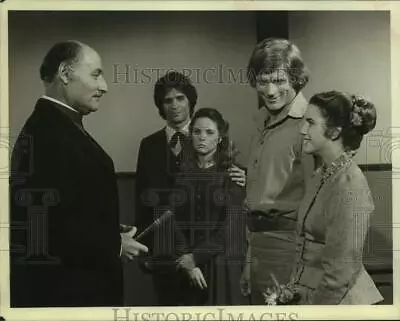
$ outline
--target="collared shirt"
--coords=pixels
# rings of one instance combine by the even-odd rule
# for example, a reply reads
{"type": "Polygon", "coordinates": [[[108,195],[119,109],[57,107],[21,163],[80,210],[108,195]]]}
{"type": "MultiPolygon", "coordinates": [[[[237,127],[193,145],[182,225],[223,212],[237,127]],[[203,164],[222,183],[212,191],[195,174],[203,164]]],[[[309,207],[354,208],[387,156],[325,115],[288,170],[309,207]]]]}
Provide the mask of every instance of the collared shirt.
{"type": "MultiPolygon", "coordinates": [[[[169,144],[173,136],[177,131],[173,128],[168,125],[167,125],[165,129],[166,133],[167,141],[169,144]]],[[[177,155],[181,151],[182,147],[182,145],[180,141],[178,140],[177,144],[173,150],[174,154],[177,155]]],[[[179,131],[181,132],[186,136],[190,135],[189,134],[189,127],[190,121],[180,130],[179,131]]]]}
{"type": "Polygon", "coordinates": [[[40,98],[45,99],[51,101],[55,103],[56,103],[57,108],[65,114],[82,130],[86,133],[83,127],[82,119],[82,115],[76,110],[74,109],[70,106],[52,97],[46,96],[48,95],[44,95],[40,98]]]}
{"type": "Polygon", "coordinates": [[[68,105],[52,97],[45,95],[44,94],[41,98],[49,100],[65,107],[70,110],[75,111],[73,112],[77,113],[79,112],[68,105]]]}
{"type": "Polygon", "coordinates": [[[247,188],[247,205],[251,211],[259,210],[264,211],[271,209],[277,210],[277,213],[288,213],[289,217],[295,218],[297,208],[304,194],[304,178],[311,175],[314,168],[312,155],[303,155],[302,150],[303,138],[300,131],[308,104],[303,94],[299,93],[285,111],[276,119],[271,122],[269,111],[265,108],[260,109],[255,116],[256,128],[251,141],[248,167],[247,188]]]}
{"type": "MultiPolygon", "coordinates": [[[[177,131],[173,128],[171,126],[167,125],[165,129],[168,143],[171,141],[172,137],[177,131]]],[[[189,127],[190,121],[179,131],[181,132],[187,136],[188,136],[189,132],[189,127]]]]}

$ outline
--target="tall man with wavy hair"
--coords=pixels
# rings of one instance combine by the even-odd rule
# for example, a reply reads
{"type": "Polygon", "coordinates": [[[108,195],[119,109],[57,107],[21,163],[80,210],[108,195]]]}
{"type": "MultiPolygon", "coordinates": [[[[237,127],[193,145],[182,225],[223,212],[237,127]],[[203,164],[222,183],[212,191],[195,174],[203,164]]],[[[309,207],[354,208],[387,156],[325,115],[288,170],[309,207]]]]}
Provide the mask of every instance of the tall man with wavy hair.
{"type": "Polygon", "coordinates": [[[251,141],[248,165],[247,182],[248,232],[248,243],[247,262],[242,275],[241,284],[243,295],[251,295],[251,304],[264,304],[263,294],[267,288],[273,286],[272,274],[282,283],[286,283],[289,279],[296,246],[295,239],[296,211],[304,193],[304,180],[313,168],[313,159],[303,156],[302,148],[303,140],[300,130],[308,103],[301,91],[308,82],[309,75],[298,48],[292,43],[284,39],[268,38],[257,44],[249,60],[247,74],[250,85],[255,88],[260,98],[262,106],[255,116],[255,128],[251,141]]]}

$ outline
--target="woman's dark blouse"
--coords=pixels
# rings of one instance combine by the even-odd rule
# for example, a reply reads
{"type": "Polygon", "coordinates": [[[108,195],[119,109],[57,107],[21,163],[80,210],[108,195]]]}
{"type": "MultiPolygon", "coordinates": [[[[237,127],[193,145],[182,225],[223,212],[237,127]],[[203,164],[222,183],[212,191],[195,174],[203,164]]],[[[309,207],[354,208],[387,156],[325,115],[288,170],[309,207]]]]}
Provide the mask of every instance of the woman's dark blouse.
{"type": "Polygon", "coordinates": [[[192,253],[197,266],[201,269],[209,288],[209,304],[234,304],[232,296],[236,296],[239,289],[240,268],[243,263],[246,249],[246,223],[243,211],[243,203],[245,195],[244,189],[231,180],[226,170],[218,170],[217,165],[206,169],[195,168],[184,172],[177,177],[175,187],[170,200],[174,204],[175,212],[175,253],[177,257],[187,253],[192,253]]]}

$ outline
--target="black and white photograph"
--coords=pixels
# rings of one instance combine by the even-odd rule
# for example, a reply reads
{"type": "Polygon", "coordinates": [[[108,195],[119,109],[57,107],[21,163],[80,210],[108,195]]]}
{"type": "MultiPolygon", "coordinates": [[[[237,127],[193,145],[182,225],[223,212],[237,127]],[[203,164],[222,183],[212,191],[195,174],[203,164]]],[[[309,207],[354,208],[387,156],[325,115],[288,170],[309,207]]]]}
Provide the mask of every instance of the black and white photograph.
{"type": "MultiPolygon", "coordinates": [[[[216,6],[204,4],[204,10],[155,3],[140,8],[117,6],[112,9],[93,5],[84,10],[71,5],[13,9],[11,0],[8,8],[2,5],[1,38],[1,89],[2,181],[2,208],[0,316],[7,320],[26,320],[22,313],[44,312],[48,321],[57,307],[57,320],[296,320],[351,315],[341,308],[359,305],[359,311],[352,310],[351,317],[379,318],[379,311],[392,318],[400,317],[395,295],[396,265],[396,218],[393,204],[396,176],[395,155],[397,130],[392,113],[399,84],[395,77],[394,46],[393,7],[363,6],[302,9],[266,6],[216,6]],[[315,310],[300,310],[311,305],[315,310]]],[[[38,314],[30,320],[42,320],[38,314]]]]}

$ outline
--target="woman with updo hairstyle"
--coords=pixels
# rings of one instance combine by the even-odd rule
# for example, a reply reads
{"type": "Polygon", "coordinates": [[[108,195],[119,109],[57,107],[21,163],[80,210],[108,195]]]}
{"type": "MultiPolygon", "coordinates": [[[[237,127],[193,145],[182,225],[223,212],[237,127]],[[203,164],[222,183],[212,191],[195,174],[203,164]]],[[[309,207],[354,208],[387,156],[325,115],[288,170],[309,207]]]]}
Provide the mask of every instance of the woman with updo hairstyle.
{"type": "Polygon", "coordinates": [[[313,174],[298,212],[296,264],[293,270],[292,279],[300,296],[299,304],[324,305],[351,304],[375,304],[383,299],[364,266],[362,260],[363,248],[369,226],[369,216],[375,210],[367,180],[353,158],[362,141],[364,135],[374,129],[376,122],[376,111],[374,105],[362,97],[334,91],[315,94],[310,100],[301,132],[304,136],[304,152],[312,154],[320,161],[320,165],[313,174]]]}
{"type": "Polygon", "coordinates": [[[174,204],[175,257],[176,279],[175,288],[170,291],[179,291],[182,295],[182,301],[186,306],[201,305],[232,305],[243,304],[240,289],[238,282],[244,262],[246,246],[246,224],[243,206],[245,190],[229,178],[228,170],[235,162],[236,151],[229,137],[229,124],[216,109],[208,108],[202,108],[197,111],[192,118],[190,125],[189,139],[183,148],[180,173],[178,173],[171,198],[174,204]]]}

